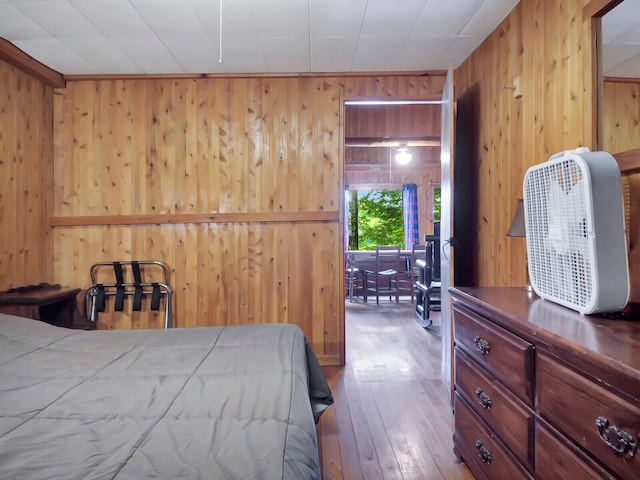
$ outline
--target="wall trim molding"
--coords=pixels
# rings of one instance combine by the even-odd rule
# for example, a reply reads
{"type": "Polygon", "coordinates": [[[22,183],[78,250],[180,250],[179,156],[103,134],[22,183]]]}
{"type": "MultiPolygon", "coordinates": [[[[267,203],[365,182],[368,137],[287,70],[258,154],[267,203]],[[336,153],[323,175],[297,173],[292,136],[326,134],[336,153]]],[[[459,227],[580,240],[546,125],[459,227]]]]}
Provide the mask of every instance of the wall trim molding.
{"type": "Polygon", "coordinates": [[[324,211],[274,212],[248,212],[226,213],[191,213],[169,214],[133,215],[104,215],[82,216],[55,216],[50,219],[50,227],[106,226],[127,225],[164,225],[210,223],[281,223],[304,222],[339,222],[339,211],[334,211],[324,211]]]}
{"type": "Polygon", "coordinates": [[[66,85],[64,78],[60,73],[48,67],[27,54],[7,40],[0,38],[0,59],[1,59],[50,86],[56,88],[64,88],[66,85]]]}

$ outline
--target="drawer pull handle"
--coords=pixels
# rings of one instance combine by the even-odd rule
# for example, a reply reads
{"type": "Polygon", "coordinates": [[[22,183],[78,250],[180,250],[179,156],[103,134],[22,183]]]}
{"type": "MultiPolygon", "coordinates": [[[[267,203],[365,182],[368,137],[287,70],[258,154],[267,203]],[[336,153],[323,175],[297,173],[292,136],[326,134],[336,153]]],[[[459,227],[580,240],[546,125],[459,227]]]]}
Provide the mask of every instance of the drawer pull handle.
{"type": "Polygon", "coordinates": [[[492,460],[492,458],[490,452],[483,444],[480,440],[476,440],[476,450],[478,455],[482,462],[486,464],[490,464],[492,460]]]}
{"type": "Polygon", "coordinates": [[[485,409],[491,409],[492,403],[490,396],[484,392],[483,391],[480,387],[477,387],[476,391],[475,392],[477,399],[481,406],[485,409]]]}
{"type": "Polygon", "coordinates": [[[490,351],[490,346],[488,341],[484,339],[479,336],[476,336],[474,340],[474,344],[477,351],[482,355],[487,355],[490,351]]]}
{"type": "Polygon", "coordinates": [[[606,444],[615,452],[619,454],[633,456],[637,449],[637,445],[633,436],[629,433],[621,429],[615,425],[610,425],[608,419],[600,416],[595,420],[599,435],[606,444]]]}

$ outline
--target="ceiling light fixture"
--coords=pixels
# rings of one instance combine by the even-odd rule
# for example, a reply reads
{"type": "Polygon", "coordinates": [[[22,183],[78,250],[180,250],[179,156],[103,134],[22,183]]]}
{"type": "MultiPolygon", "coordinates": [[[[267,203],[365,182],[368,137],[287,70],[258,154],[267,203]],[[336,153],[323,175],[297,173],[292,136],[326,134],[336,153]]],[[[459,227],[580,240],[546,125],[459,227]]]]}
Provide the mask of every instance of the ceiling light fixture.
{"type": "Polygon", "coordinates": [[[395,159],[397,163],[401,165],[405,165],[409,163],[412,159],[412,155],[406,151],[409,149],[404,145],[397,148],[398,152],[395,156],[395,159]]]}

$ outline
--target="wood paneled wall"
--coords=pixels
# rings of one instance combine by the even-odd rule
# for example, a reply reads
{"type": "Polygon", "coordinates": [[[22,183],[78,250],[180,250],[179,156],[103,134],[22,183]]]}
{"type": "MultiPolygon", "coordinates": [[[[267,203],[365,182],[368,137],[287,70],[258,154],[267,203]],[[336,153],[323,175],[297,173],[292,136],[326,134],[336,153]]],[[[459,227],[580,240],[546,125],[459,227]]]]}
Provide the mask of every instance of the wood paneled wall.
{"type": "MultiPolygon", "coordinates": [[[[90,284],[89,266],[101,260],[154,259],[165,261],[172,269],[171,283],[175,290],[175,323],[179,326],[240,324],[260,322],[286,322],[301,325],[323,364],[337,364],[344,360],[342,240],[343,99],[348,98],[428,98],[442,91],[443,76],[245,78],[165,79],[70,81],[55,94],[54,259],[57,282],[86,287],[90,284]]],[[[100,328],[155,327],[154,320],[104,315],[100,328]]]]}
{"type": "Polygon", "coordinates": [[[0,290],[42,282],[54,282],[52,263],[52,245],[49,233],[49,220],[52,201],[53,125],[53,89],[35,78],[0,60],[0,229],[0,290]]]}
{"type": "Polygon", "coordinates": [[[406,105],[348,105],[345,110],[345,137],[359,138],[366,137],[370,138],[393,137],[440,137],[440,115],[441,109],[439,104],[410,104],[406,105]]]}
{"type": "Polygon", "coordinates": [[[467,233],[470,242],[465,251],[470,256],[468,269],[474,273],[467,283],[482,286],[517,286],[526,282],[526,247],[524,239],[505,237],[516,207],[516,200],[522,197],[522,181],[528,167],[545,161],[556,152],[581,146],[594,147],[593,102],[595,95],[591,46],[592,24],[589,18],[583,18],[583,8],[590,0],[521,0],[505,20],[456,71],[456,95],[458,106],[458,126],[455,163],[454,184],[456,189],[463,185],[465,176],[474,178],[468,184],[464,208],[456,200],[455,209],[471,227],[467,233]],[[520,77],[523,96],[514,99],[513,86],[515,77],[520,77]]]}
{"type": "Polygon", "coordinates": [[[613,153],[620,152],[640,147],[640,79],[624,79],[608,80],[603,81],[603,105],[602,112],[603,150],[613,153]]]}

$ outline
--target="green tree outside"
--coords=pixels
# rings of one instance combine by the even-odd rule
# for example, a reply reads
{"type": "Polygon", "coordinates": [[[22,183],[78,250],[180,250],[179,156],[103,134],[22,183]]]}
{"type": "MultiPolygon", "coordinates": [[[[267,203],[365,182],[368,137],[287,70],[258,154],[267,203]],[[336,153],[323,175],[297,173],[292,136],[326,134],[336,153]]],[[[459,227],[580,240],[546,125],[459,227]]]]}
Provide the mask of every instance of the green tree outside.
{"type": "Polygon", "coordinates": [[[439,222],[441,219],[441,188],[437,187],[439,188],[434,188],[433,209],[433,218],[434,222],[439,222]]]}
{"type": "Polygon", "coordinates": [[[355,227],[354,222],[350,221],[350,237],[349,248],[355,250],[375,250],[376,245],[389,245],[404,244],[404,232],[402,208],[402,192],[398,190],[371,190],[357,192],[357,196],[351,195],[350,213],[357,214],[357,235],[353,234],[355,227]],[[351,241],[355,236],[355,242],[351,241]]]}

